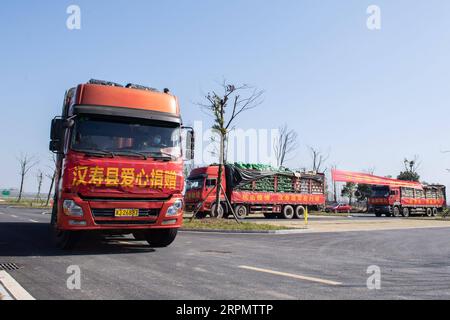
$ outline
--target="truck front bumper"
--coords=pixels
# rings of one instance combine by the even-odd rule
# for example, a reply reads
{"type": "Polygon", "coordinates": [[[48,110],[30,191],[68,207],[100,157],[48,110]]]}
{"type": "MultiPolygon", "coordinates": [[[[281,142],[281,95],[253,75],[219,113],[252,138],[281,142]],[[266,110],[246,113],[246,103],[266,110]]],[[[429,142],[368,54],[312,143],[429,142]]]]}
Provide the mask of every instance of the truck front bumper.
{"type": "Polygon", "coordinates": [[[172,197],[169,201],[145,201],[137,200],[133,201],[101,200],[85,200],[76,195],[72,195],[66,194],[58,204],[58,212],[57,225],[60,230],[131,230],[181,228],[183,221],[183,207],[174,214],[168,214],[169,208],[173,206],[177,200],[183,199],[181,195],[172,197]],[[83,216],[75,216],[64,213],[63,204],[64,200],[71,200],[78,206],[82,208],[83,216]],[[131,209],[139,211],[139,216],[133,217],[116,217],[116,209],[131,209]]]}

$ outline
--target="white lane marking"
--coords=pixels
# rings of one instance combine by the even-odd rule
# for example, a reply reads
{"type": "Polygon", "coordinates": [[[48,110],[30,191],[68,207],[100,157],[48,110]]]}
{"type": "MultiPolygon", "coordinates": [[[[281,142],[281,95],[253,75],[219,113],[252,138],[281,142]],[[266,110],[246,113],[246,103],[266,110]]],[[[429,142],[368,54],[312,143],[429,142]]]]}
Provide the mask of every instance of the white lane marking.
{"type": "Polygon", "coordinates": [[[34,223],[38,223],[40,222],[32,219],[29,219],[29,221],[34,223]]]}
{"type": "Polygon", "coordinates": [[[11,215],[11,217],[15,218],[19,218],[19,217],[15,215],[11,215]]]}
{"type": "Polygon", "coordinates": [[[4,215],[6,213],[0,212],[0,215],[4,215]]]}
{"type": "Polygon", "coordinates": [[[239,268],[254,271],[271,274],[281,276],[307,281],[319,283],[329,285],[335,286],[342,285],[342,283],[340,282],[332,281],[324,279],[299,275],[288,273],[271,270],[259,268],[248,266],[239,266],[239,268]]]}
{"type": "Polygon", "coordinates": [[[5,271],[0,271],[0,282],[11,295],[15,300],[35,300],[20,284],[5,271]]]}

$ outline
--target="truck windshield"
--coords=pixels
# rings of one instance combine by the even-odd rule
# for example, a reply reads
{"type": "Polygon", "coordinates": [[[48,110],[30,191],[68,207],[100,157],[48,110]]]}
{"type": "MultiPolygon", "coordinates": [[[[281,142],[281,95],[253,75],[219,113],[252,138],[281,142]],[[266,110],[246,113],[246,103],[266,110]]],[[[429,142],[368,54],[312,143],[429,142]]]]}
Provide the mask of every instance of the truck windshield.
{"type": "Polygon", "coordinates": [[[385,198],[389,197],[390,192],[389,187],[373,187],[371,197],[376,198],[385,198]]]}
{"type": "Polygon", "coordinates": [[[188,191],[191,190],[193,190],[202,189],[204,184],[205,179],[202,177],[199,177],[195,178],[191,178],[187,179],[187,181],[186,186],[188,191]]]}
{"type": "Polygon", "coordinates": [[[181,136],[180,125],[174,123],[155,121],[135,120],[131,121],[129,120],[101,119],[93,117],[83,116],[79,116],[76,120],[72,135],[71,149],[75,151],[96,153],[106,155],[140,156],[158,158],[178,158],[182,155],[180,146],[181,136]]]}

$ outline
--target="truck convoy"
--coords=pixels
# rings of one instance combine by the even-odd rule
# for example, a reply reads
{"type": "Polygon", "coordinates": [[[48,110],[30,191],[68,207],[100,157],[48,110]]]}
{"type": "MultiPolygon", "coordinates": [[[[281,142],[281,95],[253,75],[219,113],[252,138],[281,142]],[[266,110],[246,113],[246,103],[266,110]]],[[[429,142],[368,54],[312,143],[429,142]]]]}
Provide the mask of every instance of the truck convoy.
{"type": "Polygon", "coordinates": [[[334,181],[345,182],[349,182],[370,185],[372,190],[371,194],[368,199],[368,211],[373,213],[380,218],[383,214],[388,217],[392,216],[397,217],[401,216],[408,217],[413,214],[418,214],[430,216],[436,216],[438,212],[442,212],[446,206],[446,188],[442,185],[425,185],[418,182],[397,180],[362,173],[334,170],[332,174],[334,181]]]}
{"type": "Polygon", "coordinates": [[[230,201],[230,206],[222,193],[220,200],[219,207],[216,211],[216,196],[214,190],[216,189],[218,174],[218,165],[214,165],[195,169],[191,172],[187,181],[187,187],[185,198],[186,211],[198,211],[197,217],[205,217],[210,214],[218,218],[227,217],[231,214],[231,205],[238,218],[242,219],[252,213],[262,213],[267,218],[281,217],[285,219],[302,218],[306,208],[312,207],[317,208],[325,206],[325,194],[326,190],[324,174],[295,172],[287,170],[277,170],[265,165],[237,164],[226,164],[223,171],[222,182],[222,187],[230,201]],[[214,214],[218,212],[218,217],[214,214]]]}
{"type": "Polygon", "coordinates": [[[52,120],[50,150],[57,154],[56,169],[56,184],[51,221],[55,241],[58,246],[65,249],[73,247],[83,231],[95,231],[112,234],[133,234],[136,238],[147,240],[152,247],[168,246],[173,242],[182,223],[183,207],[182,192],[184,188],[183,169],[183,151],[185,158],[192,159],[194,141],[192,128],[183,128],[177,98],[166,89],[162,93],[155,89],[133,84],[124,86],[111,82],[93,80],[66,91],[61,116],[52,120]],[[186,147],[182,148],[182,129],[186,129],[186,147]]]}

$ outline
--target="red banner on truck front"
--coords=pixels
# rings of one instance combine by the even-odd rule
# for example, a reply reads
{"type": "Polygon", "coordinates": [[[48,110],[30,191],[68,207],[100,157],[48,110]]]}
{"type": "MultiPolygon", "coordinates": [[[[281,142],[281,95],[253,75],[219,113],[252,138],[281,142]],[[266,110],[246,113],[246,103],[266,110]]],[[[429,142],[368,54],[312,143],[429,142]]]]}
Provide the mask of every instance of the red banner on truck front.
{"type": "Polygon", "coordinates": [[[374,185],[378,185],[394,187],[401,187],[419,189],[423,189],[422,183],[411,181],[404,181],[395,179],[376,176],[368,174],[337,170],[332,170],[332,177],[333,181],[338,182],[348,182],[360,184],[374,185]]]}

